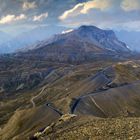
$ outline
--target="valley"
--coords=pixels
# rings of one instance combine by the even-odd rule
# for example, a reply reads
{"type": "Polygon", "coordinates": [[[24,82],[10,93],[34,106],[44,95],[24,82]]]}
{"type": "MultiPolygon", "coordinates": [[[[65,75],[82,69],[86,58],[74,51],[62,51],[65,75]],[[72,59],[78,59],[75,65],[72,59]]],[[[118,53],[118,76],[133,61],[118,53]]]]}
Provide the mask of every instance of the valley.
{"type": "Polygon", "coordinates": [[[18,140],[65,139],[107,139],[108,137],[111,139],[136,139],[140,138],[139,128],[140,120],[139,121],[140,113],[139,107],[140,103],[140,61],[139,57],[134,57],[134,54],[126,47],[125,43],[118,40],[113,31],[102,30],[93,26],[83,26],[73,31],[65,34],[59,34],[53,37],[49,40],[44,41],[35,46],[21,52],[10,54],[0,55],[0,129],[0,140],[18,140]]]}
{"type": "MultiPolygon", "coordinates": [[[[16,139],[21,139],[22,136],[24,140],[25,139],[31,137],[37,132],[42,129],[46,127],[52,123],[56,121],[64,114],[75,114],[82,117],[87,116],[92,116],[101,118],[128,117],[139,117],[140,114],[139,109],[139,82],[140,78],[139,74],[140,70],[140,63],[138,60],[130,61],[104,61],[99,61],[87,63],[79,64],[53,63],[55,62],[39,61],[35,60],[37,67],[30,67],[30,70],[28,65],[33,64],[33,60],[23,61],[19,59],[17,60],[20,61],[19,70],[15,70],[23,73],[28,70],[27,76],[25,78],[30,76],[30,71],[38,73],[43,78],[37,84],[33,85],[31,84],[34,80],[38,79],[38,75],[31,78],[31,82],[27,84],[30,87],[26,87],[26,83],[26,79],[20,79],[23,83],[15,80],[12,84],[12,89],[6,89],[7,86],[1,87],[1,97],[2,101],[0,106],[1,110],[0,112],[3,117],[1,119],[1,126],[2,130],[0,132],[1,139],[4,140],[11,138],[16,139]],[[25,87],[21,88],[17,88],[24,83],[25,87]],[[48,73],[42,76],[44,72],[44,68],[48,73]],[[51,69],[47,70],[47,66],[49,69],[51,66],[51,69]],[[7,133],[7,130],[11,130],[11,131],[7,133]],[[27,128],[29,129],[27,132],[27,128]]],[[[14,70],[14,66],[17,62],[16,57],[10,65],[11,69],[4,67],[3,66],[3,70],[6,70],[7,77],[9,77],[10,71],[14,70]]],[[[61,124],[64,125],[70,121],[68,120],[61,124]]],[[[70,123],[68,126],[74,125],[70,123]]],[[[7,58],[7,63],[10,63],[7,58]]],[[[80,118],[75,117],[80,121],[80,118]]],[[[108,123],[111,121],[109,119],[108,123]]],[[[11,57],[9,60],[11,61],[11,57]]],[[[80,125],[84,125],[84,123],[80,125]]]]}
{"type": "Polygon", "coordinates": [[[0,0],[0,140],[140,140],[140,0],[48,0],[0,0]]]}

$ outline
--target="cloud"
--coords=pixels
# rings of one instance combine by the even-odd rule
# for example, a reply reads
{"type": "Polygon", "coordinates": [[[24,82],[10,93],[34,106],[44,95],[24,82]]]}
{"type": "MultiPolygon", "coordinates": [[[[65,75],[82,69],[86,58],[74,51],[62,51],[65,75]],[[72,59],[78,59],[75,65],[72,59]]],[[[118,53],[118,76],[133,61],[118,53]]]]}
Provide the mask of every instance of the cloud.
{"type": "Polygon", "coordinates": [[[74,27],[86,24],[89,25],[94,25],[99,27],[104,28],[121,29],[123,24],[124,29],[127,28],[137,30],[140,26],[136,26],[136,23],[140,24],[138,21],[140,21],[140,15],[139,17],[140,11],[140,10],[138,7],[138,1],[140,2],[140,0],[133,0],[133,2],[131,1],[130,8],[122,7],[123,3],[127,1],[128,3],[128,0],[101,0],[93,0],[91,1],[80,3],[74,6],[73,8],[66,11],[59,16],[60,24],[63,25],[70,27],[74,27]],[[134,22],[133,23],[130,21],[136,21],[134,22]],[[130,23],[132,23],[131,26],[130,27],[130,23]],[[137,9],[135,12],[134,9],[137,9]],[[136,3],[134,4],[131,3],[136,3]]]}
{"type": "Polygon", "coordinates": [[[64,12],[59,18],[61,20],[62,20],[66,19],[70,17],[74,17],[80,14],[86,14],[92,9],[96,9],[105,10],[109,8],[112,4],[112,0],[101,0],[103,1],[99,0],[91,0],[93,1],[83,2],[85,3],[80,3],[76,5],[71,9],[64,12]]]}
{"type": "Polygon", "coordinates": [[[80,14],[79,11],[82,10],[82,9],[84,5],[84,3],[80,3],[78,4],[71,9],[64,12],[59,18],[61,20],[63,20],[69,17],[73,17],[79,15],[80,14]]]}
{"type": "Polygon", "coordinates": [[[24,2],[22,8],[23,6],[24,11],[25,10],[33,9],[37,7],[36,2],[24,2]]]}
{"type": "Polygon", "coordinates": [[[129,11],[140,10],[140,0],[132,0],[134,1],[130,0],[123,0],[121,4],[121,8],[126,11],[129,11]]]}
{"type": "Polygon", "coordinates": [[[0,0],[0,26],[1,30],[4,26],[7,26],[12,29],[14,25],[17,26],[17,22],[13,22],[17,16],[18,16],[22,13],[29,17],[21,22],[18,22],[18,25],[22,25],[24,26],[26,24],[31,25],[35,25],[46,24],[46,17],[47,19],[47,24],[54,24],[59,25],[66,26],[70,28],[82,25],[83,24],[93,25],[101,27],[108,28],[112,27],[114,28],[118,27],[118,29],[122,27],[123,24],[124,30],[126,26],[127,27],[132,29],[133,28],[135,29],[139,27],[140,23],[137,21],[140,21],[140,13],[139,6],[140,0],[0,0]],[[6,23],[9,21],[14,23],[7,25],[6,23]],[[46,10],[49,14],[43,14],[46,10]],[[135,21],[135,23],[131,23],[131,21],[135,21]]]}
{"type": "Polygon", "coordinates": [[[48,17],[48,12],[44,13],[43,13],[37,16],[34,16],[33,21],[42,21],[48,17]]]}
{"type": "Polygon", "coordinates": [[[8,15],[4,17],[3,16],[0,20],[0,24],[6,24],[18,21],[22,20],[27,18],[26,15],[22,14],[18,16],[12,15],[8,15]]]}
{"type": "Polygon", "coordinates": [[[85,3],[84,4],[83,8],[80,12],[85,14],[89,12],[88,11],[91,9],[95,9],[94,8],[96,9],[105,10],[109,8],[112,4],[112,0],[101,0],[103,1],[99,0],[92,0],[94,1],[89,1],[85,3]]]}

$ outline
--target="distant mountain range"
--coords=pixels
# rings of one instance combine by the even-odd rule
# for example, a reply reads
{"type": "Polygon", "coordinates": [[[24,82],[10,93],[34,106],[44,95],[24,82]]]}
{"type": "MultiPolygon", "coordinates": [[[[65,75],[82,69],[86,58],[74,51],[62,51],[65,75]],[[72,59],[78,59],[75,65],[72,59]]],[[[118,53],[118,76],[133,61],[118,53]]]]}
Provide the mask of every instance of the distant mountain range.
{"type": "MultiPolygon", "coordinates": [[[[31,30],[27,32],[22,33],[15,37],[13,37],[6,33],[0,31],[0,54],[5,53],[12,53],[26,48],[26,49],[30,48],[29,49],[39,44],[44,40],[46,41],[47,39],[56,34],[65,33],[65,34],[72,30],[69,29],[71,28],[67,28],[62,26],[55,26],[51,25],[53,26],[40,26],[31,30]]],[[[140,51],[140,46],[139,48],[140,41],[140,37],[139,39],[140,33],[140,32],[132,31],[128,31],[122,30],[120,31],[115,31],[115,33],[119,40],[126,43],[126,46],[133,51],[140,51]]],[[[100,42],[94,40],[99,46],[99,44],[101,45],[102,44],[102,40],[100,40],[100,42]]],[[[111,46],[107,49],[112,49],[113,45],[111,44],[107,44],[111,46]]],[[[91,29],[92,28],[88,29],[91,30],[91,29]]],[[[97,34],[97,32],[94,33],[97,34]]],[[[92,27],[94,26],[89,26],[92,27]]],[[[111,30],[110,33],[111,35],[111,30]]],[[[113,32],[112,35],[114,34],[113,32]]],[[[90,38],[91,40],[91,35],[90,38]]],[[[109,34],[109,31],[108,32],[109,34]]],[[[88,41],[88,38],[87,39],[88,41]]]]}
{"type": "Polygon", "coordinates": [[[8,41],[9,40],[13,38],[8,34],[4,32],[0,31],[0,44],[1,44],[8,41]]]}
{"type": "Polygon", "coordinates": [[[121,31],[117,31],[115,32],[118,38],[122,41],[126,43],[127,45],[131,50],[140,52],[140,31],[135,32],[137,31],[127,31],[123,30],[121,31]]]}
{"type": "Polygon", "coordinates": [[[116,56],[117,54],[126,53],[131,52],[130,51],[124,43],[118,40],[115,34],[112,30],[103,30],[98,28],[94,26],[81,26],[80,28],[61,34],[56,35],[51,38],[41,42],[39,44],[29,47],[24,50],[24,55],[27,57],[34,57],[41,58],[54,61],[56,60],[64,62],[65,61],[81,61],[90,60],[97,57],[104,56],[116,56]]]}
{"type": "Polygon", "coordinates": [[[61,26],[57,27],[59,26],[40,26],[32,30],[21,34],[16,37],[12,38],[8,35],[4,33],[0,33],[0,53],[12,53],[16,51],[21,49],[22,48],[30,46],[50,37],[51,36],[57,33],[61,33],[63,31],[67,29],[67,28],[61,26]]]}

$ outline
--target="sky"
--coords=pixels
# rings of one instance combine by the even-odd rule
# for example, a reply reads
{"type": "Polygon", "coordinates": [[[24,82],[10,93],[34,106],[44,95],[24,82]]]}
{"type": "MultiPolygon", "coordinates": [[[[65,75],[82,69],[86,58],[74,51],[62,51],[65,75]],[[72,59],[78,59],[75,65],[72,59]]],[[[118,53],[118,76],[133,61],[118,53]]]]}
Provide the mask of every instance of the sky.
{"type": "Polygon", "coordinates": [[[0,30],[10,33],[19,33],[24,31],[29,30],[38,26],[51,25],[71,27],[71,28],[80,26],[81,25],[94,25],[103,28],[108,28],[116,30],[123,30],[140,31],[140,0],[0,0],[0,30]]]}

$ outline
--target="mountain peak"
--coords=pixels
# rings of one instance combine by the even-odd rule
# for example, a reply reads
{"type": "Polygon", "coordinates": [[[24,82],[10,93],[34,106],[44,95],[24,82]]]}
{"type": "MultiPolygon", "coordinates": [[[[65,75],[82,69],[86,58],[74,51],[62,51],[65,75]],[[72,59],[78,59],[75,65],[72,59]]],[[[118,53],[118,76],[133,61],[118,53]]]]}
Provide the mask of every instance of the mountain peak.
{"type": "MultiPolygon", "coordinates": [[[[95,26],[89,25],[83,25],[81,26],[77,29],[82,30],[90,30],[90,31],[94,29],[95,31],[95,29],[98,30],[99,30],[99,28],[95,26]]],[[[101,30],[101,29],[100,28],[100,30],[101,30]]]]}
{"type": "Polygon", "coordinates": [[[65,34],[59,34],[47,40],[42,42],[34,47],[28,51],[24,53],[27,56],[37,57],[49,60],[56,61],[66,62],[69,61],[75,62],[80,61],[85,61],[92,60],[96,58],[100,58],[101,59],[104,57],[114,56],[118,56],[118,54],[129,52],[129,50],[124,43],[118,40],[115,34],[112,30],[106,30],[100,29],[94,26],[89,26],[83,25],[77,29],[72,31],[65,34]]]}
{"type": "Polygon", "coordinates": [[[92,34],[90,33],[95,34],[102,35],[102,37],[105,36],[106,37],[110,37],[117,38],[114,31],[112,30],[104,30],[99,28],[95,26],[87,25],[83,25],[77,29],[80,33],[92,34]]]}

